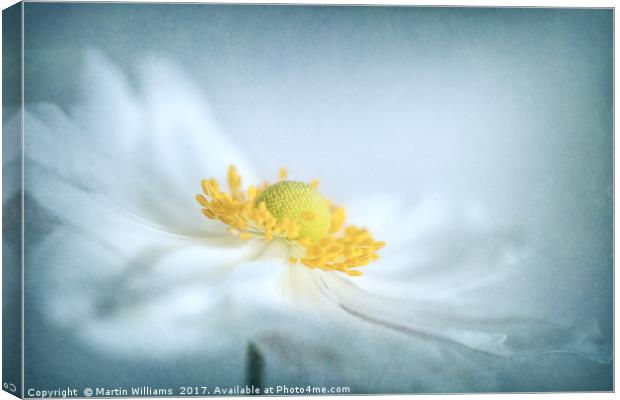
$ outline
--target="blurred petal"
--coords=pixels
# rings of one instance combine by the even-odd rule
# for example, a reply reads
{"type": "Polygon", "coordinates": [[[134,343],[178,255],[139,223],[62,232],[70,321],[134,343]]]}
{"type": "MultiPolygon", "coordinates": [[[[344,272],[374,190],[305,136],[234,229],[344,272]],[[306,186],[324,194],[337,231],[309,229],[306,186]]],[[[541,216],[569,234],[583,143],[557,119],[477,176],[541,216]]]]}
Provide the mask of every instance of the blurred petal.
{"type": "Polygon", "coordinates": [[[280,241],[273,241],[268,243],[266,248],[254,259],[248,260],[237,267],[231,277],[228,297],[238,307],[249,307],[254,311],[261,308],[268,313],[278,313],[282,315],[303,315],[309,318],[316,316],[326,317],[325,312],[331,305],[333,301],[325,296],[316,282],[316,275],[322,272],[299,265],[292,265],[287,262],[289,255],[287,245],[280,241]]]}
{"type": "MultiPolygon", "coordinates": [[[[373,227],[387,244],[381,253],[382,259],[364,269],[364,276],[351,282],[337,276],[326,276],[321,279],[328,293],[334,296],[344,310],[365,320],[405,333],[500,356],[530,356],[555,353],[575,354],[599,363],[609,363],[611,351],[608,343],[604,343],[597,321],[570,321],[546,317],[537,310],[514,299],[507,299],[501,288],[514,285],[516,276],[523,275],[532,263],[533,251],[517,224],[509,225],[504,221],[496,225],[477,204],[462,202],[451,204],[438,198],[425,197],[407,209],[398,199],[388,196],[374,196],[372,204],[364,200],[354,203],[351,213],[373,227]],[[367,219],[374,214],[378,217],[373,220],[367,219]]],[[[522,291],[532,290],[537,282],[520,282],[522,291]]]]}
{"type": "Polygon", "coordinates": [[[231,335],[221,335],[227,328],[221,305],[230,273],[237,264],[256,253],[258,249],[250,244],[240,248],[169,242],[161,241],[155,235],[149,245],[143,244],[134,252],[118,246],[120,242],[135,243],[142,241],[127,230],[117,233],[124,239],[116,244],[94,239],[80,231],[61,226],[45,238],[39,246],[28,255],[29,288],[40,292],[41,306],[58,326],[73,327],[78,339],[111,352],[127,352],[147,350],[154,356],[164,355],[172,352],[205,347],[205,342],[217,346],[232,340],[231,335]]]}
{"type": "Polygon", "coordinates": [[[373,294],[360,289],[344,278],[333,275],[327,275],[320,278],[327,293],[335,297],[343,310],[368,322],[411,335],[430,338],[451,345],[460,345],[470,349],[500,356],[531,356],[555,352],[574,353],[599,363],[607,363],[611,361],[609,345],[600,341],[601,337],[600,331],[595,321],[582,321],[580,325],[562,324],[536,319],[534,314],[516,315],[505,309],[488,307],[482,308],[473,304],[458,302],[454,299],[445,299],[441,301],[410,301],[373,294]]]}
{"type": "Polygon", "coordinates": [[[88,50],[83,57],[83,64],[81,76],[81,90],[78,94],[78,99],[69,111],[71,120],[79,127],[81,134],[89,139],[95,145],[95,149],[129,165],[139,154],[137,145],[138,141],[144,134],[143,126],[145,122],[141,107],[140,100],[132,88],[123,72],[109,60],[95,50],[88,50]]]}
{"type": "MultiPolygon", "coordinates": [[[[228,165],[235,164],[248,181],[252,181],[253,176],[248,163],[237,148],[226,138],[220,134],[212,119],[208,105],[174,67],[164,62],[150,63],[144,72],[146,76],[141,93],[134,93],[121,72],[101,55],[91,52],[85,56],[82,92],[82,100],[74,105],[67,114],[54,105],[31,105],[26,108],[25,129],[27,133],[26,152],[30,162],[37,164],[74,186],[106,196],[119,207],[178,233],[193,235],[203,235],[214,225],[203,218],[195,218],[201,214],[193,196],[200,191],[200,179],[214,176],[222,178],[228,165]]],[[[27,185],[26,189],[38,198],[37,187],[27,185]]]]}

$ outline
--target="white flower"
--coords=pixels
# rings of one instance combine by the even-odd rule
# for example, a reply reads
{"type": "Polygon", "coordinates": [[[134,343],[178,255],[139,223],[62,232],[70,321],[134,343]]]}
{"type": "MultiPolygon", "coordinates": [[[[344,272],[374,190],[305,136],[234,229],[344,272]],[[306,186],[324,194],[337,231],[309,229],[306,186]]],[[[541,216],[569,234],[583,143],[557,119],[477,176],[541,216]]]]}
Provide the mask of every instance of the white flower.
{"type": "Polygon", "coordinates": [[[27,104],[25,118],[26,188],[28,208],[27,228],[32,230],[32,246],[26,249],[27,289],[39,291],[37,307],[69,337],[99,351],[126,357],[167,360],[186,354],[196,354],[220,366],[212,374],[231,383],[243,382],[248,342],[255,345],[265,362],[265,379],[272,383],[287,382],[349,384],[355,392],[492,390],[498,387],[497,370],[512,357],[531,357],[552,352],[575,353],[598,362],[609,362],[608,348],[597,343],[598,326],[586,321],[580,328],[538,320],[531,310],[519,310],[519,304],[499,300],[492,290],[495,283],[509,278],[529,254],[518,235],[493,225],[475,207],[465,213],[449,209],[431,197],[411,208],[390,195],[367,196],[349,203],[349,215],[388,243],[380,260],[365,268],[362,278],[291,263],[281,241],[243,240],[229,233],[224,223],[203,217],[194,198],[203,177],[225,180],[228,166],[234,163],[245,182],[259,184],[266,178],[257,175],[238,147],[221,135],[200,92],[164,59],[150,59],[139,68],[140,85],[136,90],[115,66],[93,51],[85,57],[82,97],[65,110],[53,104],[27,104]]]}

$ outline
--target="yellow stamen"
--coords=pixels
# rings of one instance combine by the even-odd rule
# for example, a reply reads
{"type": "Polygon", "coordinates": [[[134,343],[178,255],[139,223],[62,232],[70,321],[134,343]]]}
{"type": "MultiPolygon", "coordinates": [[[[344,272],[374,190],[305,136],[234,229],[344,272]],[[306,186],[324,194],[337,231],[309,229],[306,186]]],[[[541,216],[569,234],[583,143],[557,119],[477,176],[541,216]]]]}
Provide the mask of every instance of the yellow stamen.
{"type": "Polygon", "coordinates": [[[282,167],[283,168],[280,168],[278,175],[279,176],[279,180],[282,181],[286,180],[288,176],[288,172],[286,168],[282,167]]]}
{"type": "Polygon", "coordinates": [[[250,203],[255,197],[256,197],[257,191],[256,187],[252,186],[249,186],[247,190],[247,198],[250,203]]]}
{"type": "Polygon", "coordinates": [[[214,178],[201,181],[202,194],[194,196],[205,216],[210,219],[216,219],[228,225],[231,233],[242,240],[257,239],[270,240],[279,239],[286,240],[291,246],[293,256],[289,258],[289,263],[330,271],[339,271],[352,276],[363,275],[358,269],[379,258],[375,252],[384,247],[385,242],[375,240],[366,229],[348,226],[343,230],[346,214],[344,207],[335,207],[317,191],[318,181],[314,179],[310,184],[286,180],[288,173],[285,168],[279,170],[279,183],[270,186],[266,181],[260,187],[250,186],[244,190],[241,185],[242,180],[234,166],[229,166],[227,177],[229,192],[221,192],[219,182],[214,178]]]}
{"type": "Polygon", "coordinates": [[[236,167],[234,166],[230,166],[228,170],[228,184],[231,191],[231,192],[235,192],[238,191],[241,184],[241,179],[237,172],[236,167]]]}
{"type": "Polygon", "coordinates": [[[331,223],[329,233],[334,233],[339,231],[342,227],[345,221],[346,217],[346,210],[342,207],[332,208],[331,223]]]}

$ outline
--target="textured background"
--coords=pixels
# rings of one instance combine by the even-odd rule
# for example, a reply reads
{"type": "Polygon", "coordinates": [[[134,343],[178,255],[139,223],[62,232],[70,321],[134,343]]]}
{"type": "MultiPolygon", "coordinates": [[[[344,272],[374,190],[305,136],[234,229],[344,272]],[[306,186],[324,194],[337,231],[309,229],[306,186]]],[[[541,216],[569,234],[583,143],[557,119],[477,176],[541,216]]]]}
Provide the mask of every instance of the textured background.
{"type": "MultiPolygon", "coordinates": [[[[516,232],[533,255],[513,281],[497,287],[496,302],[515,302],[578,322],[595,318],[606,341],[612,338],[612,50],[613,13],[609,10],[494,9],[246,6],[67,4],[26,4],[26,103],[45,101],[66,105],[77,96],[76,76],[84,49],[97,48],[135,78],[134,62],[150,55],[165,56],[177,62],[207,96],[221,129],[242,147],[263,177],[273,177],[279,165],[287,165],[295,177],[321,179],[322,189],[340,201],[386,193],[414,207],[427,201],[453,205],[467,215],[516,232]]],[[[34,308],[27,311],[27,381],[38,387],[71,378],[76,384],[88,378],[110,383],[191,381],[204,373],[198,360],[181,360],[182,372],[168,364],[130,365],[66,343],[51,329],[41,332],[42,318],[34,308]]],[[[575,359],[551,358],[535,365],[516,365],[505,371],[498,388],[504,390],[611,389],[611,365],[596,365],[575,359]],[[539,379],[537,370],[553,371],[568,367],[574,370],[572,377],[551,374],[539,379]]],[[[454,257],[465,256],[471,248],[493,247],[492,238],[463,237],[454,257]]]]}

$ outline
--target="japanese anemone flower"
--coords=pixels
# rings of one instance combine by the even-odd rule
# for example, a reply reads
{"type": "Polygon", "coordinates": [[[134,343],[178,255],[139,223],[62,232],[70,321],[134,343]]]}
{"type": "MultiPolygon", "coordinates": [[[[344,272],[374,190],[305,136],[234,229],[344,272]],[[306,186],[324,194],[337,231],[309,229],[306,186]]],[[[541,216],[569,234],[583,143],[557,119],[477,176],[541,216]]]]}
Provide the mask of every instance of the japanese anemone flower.
{"type": "Polygon", "coordinates": [[[395,198],[384,194],[352,200],[346,212],[355,226],[344,227],[345,208],[330,204],[311,177],[297,177],[292,182],[282,170],[278,184],[265,184],[236,145],[219,133],[203,97],[168,61],[157,59],[145,62],[140,70],[141,85],[135,90],[115,66],[94,51],[85,56],[82,97],[64,109],[52,104],[27,104],[25,114],[27,230],[41,234],[26,251],[27,289],[39,290],[36,300],[44,319],[70,339],[97,351],[146,360],[169,360],[193,354],[217,367],[203,371],[204,379],[229,384],[245,382],[248,345],[260,356],[265,383],[300,383],[350,385],[353,392],[496,390],[501,387],[499,372],[510,373],[510,359],[528,360],[554,353],[575,354],[597,362],[609,362],[596,325],[587,322],[580,327],[537,319],[533,312],[488,301],[489,288],[515,271],[528,249],[516,238],[489,223],[481,229],[474,219],[463,219],[457,237],[476,237],[493,248],[480,263],[446,271],[415,270],[429,255],[419,238],[429,232],[443,232],[444,251],[455,245],[450,212],[433,200],[406,208],[395,198]],[[217,182],[228,182],[229,193],[217,182]]]}

